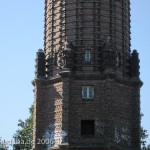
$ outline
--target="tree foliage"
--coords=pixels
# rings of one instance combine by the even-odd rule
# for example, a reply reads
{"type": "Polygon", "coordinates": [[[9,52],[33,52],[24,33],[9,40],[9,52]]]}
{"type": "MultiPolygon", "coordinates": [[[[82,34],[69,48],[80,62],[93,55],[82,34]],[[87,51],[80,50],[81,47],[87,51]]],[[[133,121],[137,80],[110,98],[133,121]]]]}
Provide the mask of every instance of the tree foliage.
{"type": "Polygon", "coordinates": [[[150,145],[142,147],[142,150],[150,150],[150,145]]]}
{"type": "Polygon", "coordinates": [[[3,142],[3,139],[2,141],[0,137],[0,150],[8,150],[8,147],[5,143],[5,139],[3,142]]]}
{"type": "Polygon", "coordinates": [[[145,130],[142,126],[141,129],[141,143],[142,147],[145,147],[147,142],[146,143],[146,139],[148,138],[147,130],[145,130]]]}
{"type": "Polygon", "coordinates": [[[24,121],[23,122],[20,118],[18,121],[18,126],[19,128],[16,132],[13,137],[15,142],[14,146],[13,144],[13,149],[16,150],[30,150],[32,146],[32,140],[33,124],[33,104],[29,109],[30,116],[24,121]]]}
{"type": "MultiPolygon", "coordinates": [[[[141,146],[142,150],[150,150],[150,145],[146,146],[147,142],[146,140],[148,137],[147,129],[146,131],[142,126],[141,129],[141,146]]],[[[143,116],[144,116],[141,112],[141,121],[143,116]]]]}

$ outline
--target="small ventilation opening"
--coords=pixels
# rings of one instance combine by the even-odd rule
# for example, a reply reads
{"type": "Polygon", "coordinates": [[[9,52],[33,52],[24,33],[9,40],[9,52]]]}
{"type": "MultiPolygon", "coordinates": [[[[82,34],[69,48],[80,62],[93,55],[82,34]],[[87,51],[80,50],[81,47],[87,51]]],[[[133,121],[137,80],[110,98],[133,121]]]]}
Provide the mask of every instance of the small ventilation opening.
{"type": "Polygon", "coordinates": [[[94,120],[81,120],[81,135],[94,135],[94,120]]]}

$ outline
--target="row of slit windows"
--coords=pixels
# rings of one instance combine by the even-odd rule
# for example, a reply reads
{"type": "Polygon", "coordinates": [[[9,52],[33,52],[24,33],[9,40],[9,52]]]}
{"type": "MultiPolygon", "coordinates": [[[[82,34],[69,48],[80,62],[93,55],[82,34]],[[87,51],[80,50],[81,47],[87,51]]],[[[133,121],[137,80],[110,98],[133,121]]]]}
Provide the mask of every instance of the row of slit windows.
{"type": "Polygon", "coordinates": [[[91,52],[88,50],[86,50],[85,53],[85,62],[90,62],[91,60],[91,52]]]}

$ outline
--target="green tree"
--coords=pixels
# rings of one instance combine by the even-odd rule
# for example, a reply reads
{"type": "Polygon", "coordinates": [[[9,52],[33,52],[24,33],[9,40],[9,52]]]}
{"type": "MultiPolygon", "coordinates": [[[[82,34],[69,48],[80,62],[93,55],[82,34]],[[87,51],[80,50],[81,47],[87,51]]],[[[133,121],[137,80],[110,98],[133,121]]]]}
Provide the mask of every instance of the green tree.
{"type": "Polygon", "coordinates": [[[150,145],[142,147],[142,150],[150,150],[150,145]]]}
{"type": "Polygon", "coordinates": [[[0,140],[0,150],[8,150],[8,147],[5,143],[4,145],[5,140],[1,140],[1,137],[0,140]]]}
{"type": "MultiPolygon", "coordinates": [[[[148,137],[147,129],[146,131],[142,126],[141,129],[141,146],[142,150],[150,150],[150,145],[146,146],[147,142],[146,140],[148,137]]],[[[144,116],[141,112],[141,121],[143,116],[144,116]]]]}
{"type": "Polygon", "coordinates": [[[19,128],[16,132],[13,137],[15,142],[14,146],[13,144],[13,149],[16,150],[30,150],[32,146],[32,140],[33,124],[33,104],[29,109],[30,116],[24,121],[23,122],[20,118],[18,121],[18,126],[19,128]]]}
{"type": "Polygon", "coordinates": [[[142,126],[141,129],[141,146],[144,147],[145,147],[147,142],[146,143],[146,139],[148,138],[147,130],[145,130],[142,126]]]}

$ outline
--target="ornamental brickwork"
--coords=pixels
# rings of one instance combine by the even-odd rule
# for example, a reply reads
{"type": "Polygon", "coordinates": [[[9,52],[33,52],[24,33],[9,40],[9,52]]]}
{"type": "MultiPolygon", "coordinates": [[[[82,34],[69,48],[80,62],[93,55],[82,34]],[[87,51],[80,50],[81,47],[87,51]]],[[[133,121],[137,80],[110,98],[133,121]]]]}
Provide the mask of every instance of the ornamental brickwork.
{"type": "MultiPolygon", "coordinates": [[[[45,0],[45,31],[44,42],[45,40],[44,48],[45,54],[47,59],[52,58],[50,59],[57,58],[55,65],[59,67],[64,67],[63,60],[63,53],[65,49],[67,43],[72,44],[71,49],[74,59],[72,63],[73,67],[79,70],[83,69],[84,71],[87,67],[98,71],[104,69],[106,64],[110,67],[116,67],[116,65],[119,65],[119,69],[123,71],[124,75],[128,74],[128,69],[129,65],[128,61],[130,53],[130,0],[68,0],[45,0]],[[91,62],[88,66],[84,63],[83,59],[86,48],[91,51],[91,62]],[[113,64],[110,64],[108,61],[111,58],[115,60],[112,60],[113,64]],[[102,62],[105,58],[107,62],[102,62]],[[118,62],[115,62],[117,57],[118,62]]],[[[50,75],[49,72],[55,71],[51,67],[47,67],[47,74],[50,75]]],[[[51,65],[52,61],[47,61],[47,65],[51,65]]]]}

